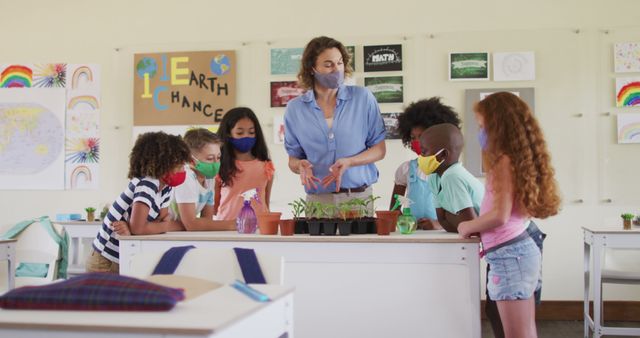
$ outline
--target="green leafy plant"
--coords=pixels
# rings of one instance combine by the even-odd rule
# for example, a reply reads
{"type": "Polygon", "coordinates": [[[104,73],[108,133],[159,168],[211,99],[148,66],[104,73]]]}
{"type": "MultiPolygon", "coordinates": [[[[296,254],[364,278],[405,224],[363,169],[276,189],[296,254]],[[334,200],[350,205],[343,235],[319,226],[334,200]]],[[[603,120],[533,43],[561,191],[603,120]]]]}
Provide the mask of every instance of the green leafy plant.
{"type": "Polygon", "coordinates": [[[84,209],[86,212],[91,213],[96,211],[96,208],[90,207],[88,207],[84,209]]]}
{"type": "Polygon", "coordinates": [[[633,218],[636,216],[630,213],[623,213],[622,215],[621,213],[621,218],[628,221],[633,220],[633,218]]]}
{"type": "Polygon", "coordinates": [[[340,203],[339,203],[337,207],[340,217],[345,221],[347,220],[347,216],[349,213],[353,208],[353,204],[349,201],[345,201],[340,203]]]}
{"type": "Polygon", "coordinates": [[[307,218],[318,218],[322,217],[322,204],[321,202],[313,201],[307,201],[305,207],[305,214],[307,218]]]}
{"type": "Polygon", "coordinates": [[[326,218],[330,218],[334,217],[337,207],[333,204],[321,204],[320,208],[322,217],[326,218]]]}
{"type": "MultiPolygon", "coordinates": [[[[369,210],[375,210],[375,202],[376,200],[381,198],[380,196],[376,196],[370,195],[365,200],[365,212],[369,210]]],[[[370,214],[369,216],[371,216],[370,214]]]]}
{"type": "Polygon", "coordinates": [[[107,216],[109,208],[109,206],[110,205],[106,204],[105,205],[100,213],[100,219],[103,220],[107,216]]]}
{"type": "Polygon", "coordinates": [[[356,210],[359,218],[363,217],[365,214],[367,206],[367,201],[363,199],[357,198],[353,198],[349,201],[353,204],[352,205],[353,210],[356,210]]]}
{"type": "Polygon", "coordinates": [[[300,218],[300,217],[304,211],[305,212],[307,206],[307,202],[302,198],[298,198],[300,199],[294,201],[290,203],[287,204],[292,207],[293,210],[292,210],[294,218],[300,218]]]}

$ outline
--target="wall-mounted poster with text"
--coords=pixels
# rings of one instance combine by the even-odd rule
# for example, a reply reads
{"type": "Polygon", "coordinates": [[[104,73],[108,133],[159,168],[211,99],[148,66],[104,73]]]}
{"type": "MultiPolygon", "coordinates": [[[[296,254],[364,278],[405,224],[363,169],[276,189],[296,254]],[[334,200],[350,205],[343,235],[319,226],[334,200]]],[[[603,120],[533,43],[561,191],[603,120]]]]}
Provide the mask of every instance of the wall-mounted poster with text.
{"type": "Polygon", "coordinates": [[[364,72],[389,71],[402,71],[402,47],[401,43],[396,45],[364,46],[364,72]]]}

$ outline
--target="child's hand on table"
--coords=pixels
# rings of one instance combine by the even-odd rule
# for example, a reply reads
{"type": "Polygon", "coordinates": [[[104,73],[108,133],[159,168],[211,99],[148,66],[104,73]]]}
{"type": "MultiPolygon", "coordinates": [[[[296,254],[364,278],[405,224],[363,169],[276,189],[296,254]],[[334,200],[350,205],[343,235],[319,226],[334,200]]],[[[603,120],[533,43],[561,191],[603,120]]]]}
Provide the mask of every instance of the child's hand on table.
{"type": "Polygon", "coordinates": [[[111,226],[116,233],[120,236],[127,236],[131,235],[131,234],[128,223],[124,221],[116,221],[111,223],[111,226]]]}

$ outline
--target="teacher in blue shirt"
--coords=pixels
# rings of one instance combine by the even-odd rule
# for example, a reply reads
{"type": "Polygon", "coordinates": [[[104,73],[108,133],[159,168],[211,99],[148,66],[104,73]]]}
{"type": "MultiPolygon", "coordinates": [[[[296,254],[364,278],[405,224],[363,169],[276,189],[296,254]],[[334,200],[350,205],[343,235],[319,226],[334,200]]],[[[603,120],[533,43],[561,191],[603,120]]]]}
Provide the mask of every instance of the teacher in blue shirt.
{"type": "Polygon", "coordinates": [[[312,39],[305,48],[301,61],[302,65],[298,75],[299,85],[307,91],[288,103],[284,119],[285,123],[285,147],[289,157],[289,167],[294,173],[298,174],[307,194],[307,200],[336,204],[355,197],[366,198],[372,194],[371,185],[378,180],[379,173],[374,163],[384,158],[386,152],[384,123],[376,99],[370,91],[362,87],[343,85],[345,75],[350,76],[352,71],[349,65],[350,56],[343,44],[334,39],[325,36],[312,39]]]}

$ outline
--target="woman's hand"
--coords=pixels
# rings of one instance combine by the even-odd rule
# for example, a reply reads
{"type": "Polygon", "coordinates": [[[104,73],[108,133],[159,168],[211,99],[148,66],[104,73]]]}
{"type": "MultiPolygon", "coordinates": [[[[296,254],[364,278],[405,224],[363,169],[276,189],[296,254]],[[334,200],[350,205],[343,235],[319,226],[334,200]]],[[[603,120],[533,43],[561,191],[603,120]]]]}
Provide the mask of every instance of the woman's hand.
{"type": "Polygon", "coordinates": [[[329,169],[330,174],[322,179],[322,184],[325,188],[335,181],[336,183],[336,192],[339,192],[341,184],[341,178],[343,174],[347,169],[351,167],[351,160],[347,158],[339,158],[329,169]]]}
{"type": "Polygon", "coordinates": [[[317,182],[320,182],[320,180],[314,176],[312,171],[313,165],[307,160],[303,160],[305,159],[299,161],[298,171],[300,176],[301,183],[309,190],[312,188],[317,190],[317,182]]]}

